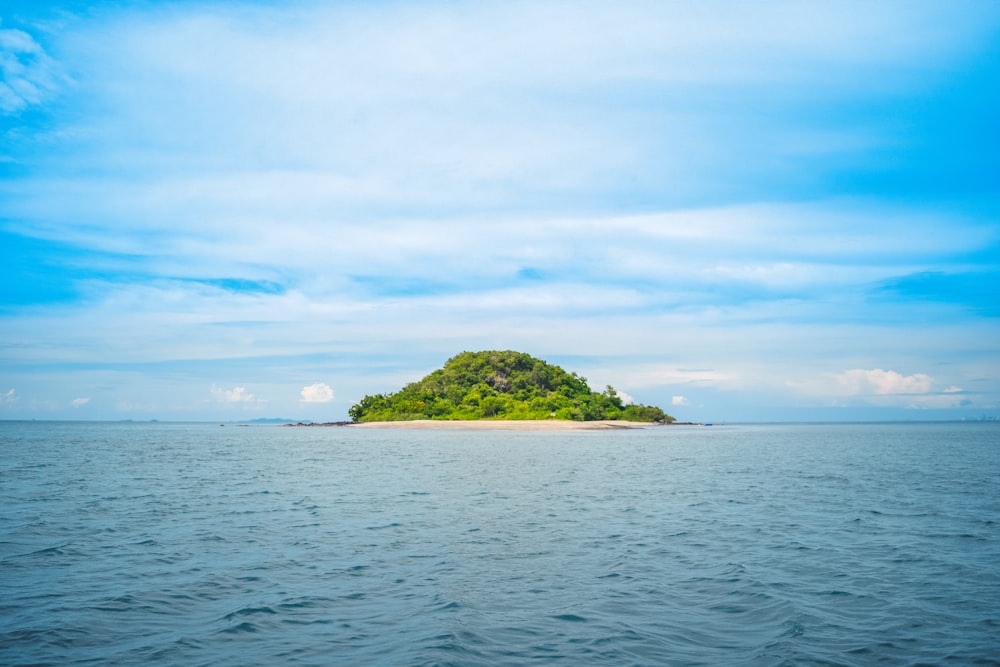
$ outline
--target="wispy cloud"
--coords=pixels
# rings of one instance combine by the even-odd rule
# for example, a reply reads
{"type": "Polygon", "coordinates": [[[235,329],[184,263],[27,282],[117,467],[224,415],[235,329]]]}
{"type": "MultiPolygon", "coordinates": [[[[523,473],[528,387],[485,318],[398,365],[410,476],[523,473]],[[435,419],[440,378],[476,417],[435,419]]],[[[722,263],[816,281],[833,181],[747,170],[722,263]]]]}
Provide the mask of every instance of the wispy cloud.
{"type": "Polygon", "coordinates": [[[258,402],[258,399],[252,394],[247,391],[245,387],[241,386],[236,386],[231,389],[225,389],[213,385],[211,389],[211,393],[215,400],[222,403],[235,404],[250,404],[258,402]]]}
{"type": "Polygon", "coordinates": [[[64,78],[57,64],[28,33],[21,30],[0,27],[0,112],[7,114],[19,112],[30,106],[42,104],[57,91],[64,78]]]}
{"type": "Polygon", "coordinates": [[[71,404],[74,408],[78,408],[82,407],[86,405],[90,402],[90,398],[83,397],[79,397],[72,400],[71,404]]]}

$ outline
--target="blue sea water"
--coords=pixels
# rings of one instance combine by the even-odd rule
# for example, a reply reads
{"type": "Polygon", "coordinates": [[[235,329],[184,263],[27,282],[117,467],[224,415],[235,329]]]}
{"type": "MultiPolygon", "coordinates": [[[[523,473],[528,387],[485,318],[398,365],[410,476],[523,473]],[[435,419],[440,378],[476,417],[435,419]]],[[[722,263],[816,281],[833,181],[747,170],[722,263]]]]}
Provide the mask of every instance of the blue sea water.
{"type": "Polygon", "coordinates": [[[0,664],[65,665],[719,665],[1000,664],[1000,425],[996,423],[675,426],[623,431],[567,432],[424,431],[183,424],[0,422],[0,664]]]}

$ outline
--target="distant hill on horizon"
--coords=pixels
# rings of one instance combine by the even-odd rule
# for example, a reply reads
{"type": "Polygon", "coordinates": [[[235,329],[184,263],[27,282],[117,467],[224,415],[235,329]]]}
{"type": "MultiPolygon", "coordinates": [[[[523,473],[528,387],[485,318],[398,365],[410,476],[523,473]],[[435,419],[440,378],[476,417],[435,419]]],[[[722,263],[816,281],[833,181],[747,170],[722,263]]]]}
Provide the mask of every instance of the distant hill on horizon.
{"type": "Polygon", "coordinates": [[[436,420],[525,420],[554,419],[579,421],[620,420],[654,423],[669,423],[675,420],[658,407],[635,404],[626,405],[610,384],[602,393],[592,391],[584,378],[524,353],[509,350],[499,351],[463,352],[448,360],[444,366],[416,382],[408,384],[396,393],[368,395],[348,410],[353,422],[436,420]]]}

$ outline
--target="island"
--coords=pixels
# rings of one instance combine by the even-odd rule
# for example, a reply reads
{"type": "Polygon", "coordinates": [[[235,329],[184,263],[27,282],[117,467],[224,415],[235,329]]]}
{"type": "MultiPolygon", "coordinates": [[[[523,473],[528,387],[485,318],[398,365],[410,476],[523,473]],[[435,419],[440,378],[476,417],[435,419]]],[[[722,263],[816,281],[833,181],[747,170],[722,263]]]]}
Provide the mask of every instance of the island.
{"type": "Polygon", "coordinates": [[[515,428],[514,422],[532,423],[547,422],[577,423],[586,422],[596,428],[621,428],[633,424],[647,425],[673,423],[675,419],[658,407],[626,403],[611,385],[599,393],[591,390],[585,378],[524,353],[507,350],[500,351],[463,352],[449,359],[443,367],[391,394],[368,395],[348,410],[353,425],[407,422],[413,427],[443,426],[443,422],[504,422],[515,428]]]}

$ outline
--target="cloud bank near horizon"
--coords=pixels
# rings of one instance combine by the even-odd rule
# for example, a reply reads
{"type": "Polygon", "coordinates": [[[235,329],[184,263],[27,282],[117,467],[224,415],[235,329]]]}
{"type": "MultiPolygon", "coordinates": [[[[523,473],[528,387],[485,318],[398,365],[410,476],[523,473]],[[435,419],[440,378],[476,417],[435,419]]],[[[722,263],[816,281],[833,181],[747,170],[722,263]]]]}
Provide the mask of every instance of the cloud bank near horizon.
{"type": "Polygon", "coordinates": [[[671,405],[691,419],[806,414],[810,410],[959,410],[966,414],[1000,411],[999,307],[992,286],[1000,282],[997,130],[1000,9],[987,3],[926,2],[815,6],[631,3],[613,8],[600,3],[351,4],[192,1],[42,8],[18,1],[0,15],[0,106],[5,143],[0,156],[0,245],[5,263],[0,381],[19,390],[0,416],[50,415],[84,395],[88,414],[198,417],[225,408],[324,419],[367,393],[396,390],[464,349],[519,349],[584,373],[595,387],[612,383],[644,403],[671,405]]]}

